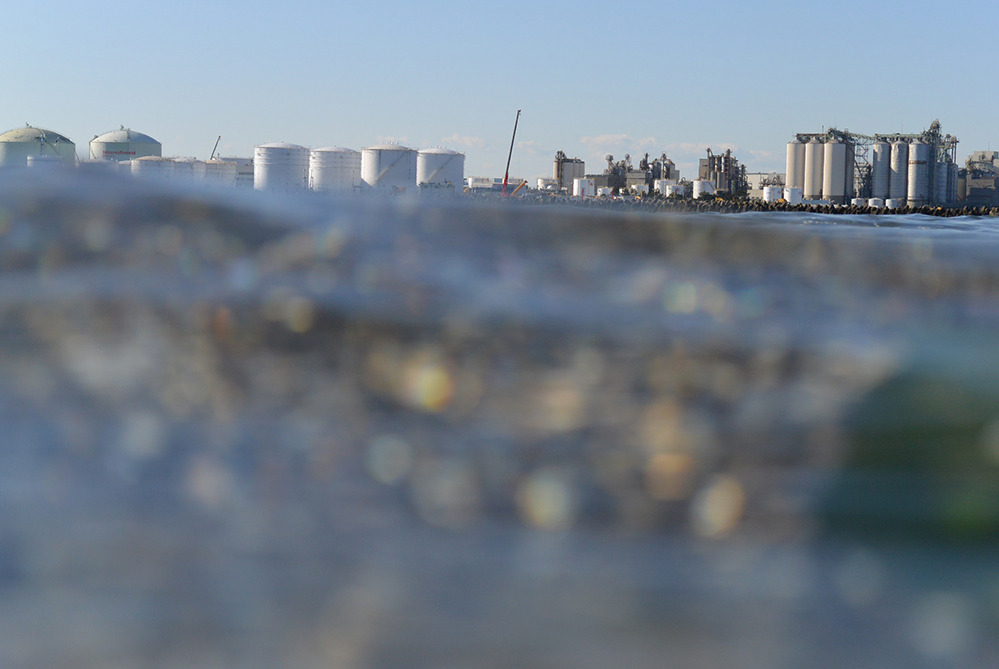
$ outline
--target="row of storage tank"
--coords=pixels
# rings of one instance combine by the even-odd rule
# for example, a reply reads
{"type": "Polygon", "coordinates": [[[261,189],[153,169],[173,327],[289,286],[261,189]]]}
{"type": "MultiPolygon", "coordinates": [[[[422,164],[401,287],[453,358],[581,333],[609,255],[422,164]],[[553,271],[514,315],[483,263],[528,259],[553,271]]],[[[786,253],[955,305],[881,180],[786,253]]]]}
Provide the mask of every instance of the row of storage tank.
{"type": "MultiPolygon", "coordinates": [[[[803,187],[787,187],[774,185],[776,186],[763,186],[763,202],[775,203],[782,199],[792,205],[800,204],[805,200],[803,187]]],[[[884,198],[880,197],[862,198],[854,197],[849,200],[850,205],[866,207],[897,209],[904,207],[909,203],[905,198],[884,198]]]]}
{"type": "MultiPolygon", "coordinates": [[[[931,203],[949,203],[957,200],[958,167],[955,163],[936,160],[935,147],[919,140],[897,140],[893,142],[877,141],[872,144],[871,175],[871,199],[903,201],[912,206],[920,206],[931,203]]],[[[797,138],[787,145],[786,171],[786,183],[788,187],[801,189],[805,200],[825,200],[838,204],[853,200],[854,194],[854,144],[832,137],[824,140],[814,137],[806,143],[797,138]]]]}
{"type": "MultiPolygon", "coordinates": [[[[253,187],[260,190],[295,191],[311,190],[348,192],[366,187],[383,190],[401,191],[421,186],[462,188],[464,180],[464,154],[443,148],[431,148],[418,151],[403,146],[388,144],[365,148],[360,151],[339,147],[312,149],[293,144],[276,143],[256,146],[252,160],[218,159],[203,161],[192,159],[162,157],[162,145],[150,136],[123,128],[93,138],[90,144],[90,160],[118,166],[136,175],[172,178],[189,178],[223,184],[235,184],[241,181],[247,167],[251,166],[253,187]]],[[[77,163],[75,144],[64,136],[49,130],[27,126],[0,134],[0,167],[32,167],[77,163]]]]}

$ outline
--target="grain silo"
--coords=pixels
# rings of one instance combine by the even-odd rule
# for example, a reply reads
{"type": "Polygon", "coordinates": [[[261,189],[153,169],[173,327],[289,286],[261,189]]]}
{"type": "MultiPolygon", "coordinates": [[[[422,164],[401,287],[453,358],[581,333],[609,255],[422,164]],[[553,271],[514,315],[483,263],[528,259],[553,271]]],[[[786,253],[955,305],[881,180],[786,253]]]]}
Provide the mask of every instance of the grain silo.
{"type": "Polygon", "coordinates": [[[824,144],[823,155],[823,171],[822,190],[823,198],[835,204],[841,204],[845,202],[847,193],[846,186],[846,177],[847,149],[846,144],[837,138],[832,137],[824,144]]]}
{"type": "Polygon", "coordinates": [[[148,135],[123,127],[118,130],[111,131],[95,137],[89,143],[90,160],[126,161],[148,156],[162,156],[162,144],[148,135]]]}
{"type": "Polygon", "coordinates": [[[295,144],[281,143],[272,143],[255,147],[253,163],[254,171],[254,189],[284,192],[306,191],[308,183],[309,149],[295,144]]]}
{"type": "Polygon", "coordinates": [[[311,150],[309,157],[309,186],[310,190],[321,192],[336,192],[343,193],[352,192],[361,187],[361,153],[352,149],[340,147],[327,147],[311,150]]]}
{"type": "Polygon", "coordinates": [[[898,200],[903,201],[907,199],[908,189],[908,156],[909,146],[906,141],[899,140],[892,143],[889,177],[889,199],[898,200]]]}
{"type": "Polygon", "coordinates": [[[793,188],[804,188],[805,160],[805,144],[800,140],[796,138],[792,142],[788,143],[787,148],[785,186],[793,188]]]}
{"type": "Polygon", "coordinates": [[[416,175],[417,151],[398,145],[387,144],[363,148],[361,154],[361,175],[363,184],[368,187],[380,190],[404,191],[416,187],[416,175]]]}
{"type": "Polygon", "coordinates": [[[29,156],[54,156],[60,159],[67,165],[75,165],[77,160],[75,144],[64,136],[56,132],[30,126],[26,126],[3,133],[0,137],[0,167],[27,167],[29,156]]]}
{"type": "Polygon", "coordinates": [[[464,182],[464,154],[444,148],[434,147],[419,151],[417,155],[417,182],[420,186],[431,185],[450,187],[461,189],[464,182]]]}
{"type": "Polygon", "coordinates": [[[823,172],[823,152],[824,146],[821,139],[814,136],[805,146],[805,168],[803,184],[803,195],[806,200],[816,200],[822,198],[823,172]]]}
{"type": "Polygon", "coordinates": [[[889,142],[882,140],[874,142],[872,149],[872,189],[871,198],[885,199],[889,196],[891,157],[891,146],[889,142]]]}
{"type": "Polygon", "coordinates": [[[909,205],[914,207],[926,205],[931,193],[929,179],[929,169],[930,149],[929,145],[921,141],[916,140],[909,144],[908,177],[908,192],[906,200],[909,205]]]}

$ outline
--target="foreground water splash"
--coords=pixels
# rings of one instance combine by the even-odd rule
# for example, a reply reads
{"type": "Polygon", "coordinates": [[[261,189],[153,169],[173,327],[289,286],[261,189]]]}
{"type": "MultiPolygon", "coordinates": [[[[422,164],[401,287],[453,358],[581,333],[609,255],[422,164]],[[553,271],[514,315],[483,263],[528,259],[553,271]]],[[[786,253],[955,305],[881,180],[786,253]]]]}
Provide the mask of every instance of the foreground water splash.
{"type": "Polygon", "coordinates": [[[670,218],[548,208],[403,201],[344,201],[185,190],[88,175],[40,182],[11,175],[0,181],[0,501],[0,656],[5,666],[572,666],[990,666],[999,658],[999,567],[993,557],[999,521],[999,356],[995,353],[999,248],[992,219],[751,214],[670,218]]]}

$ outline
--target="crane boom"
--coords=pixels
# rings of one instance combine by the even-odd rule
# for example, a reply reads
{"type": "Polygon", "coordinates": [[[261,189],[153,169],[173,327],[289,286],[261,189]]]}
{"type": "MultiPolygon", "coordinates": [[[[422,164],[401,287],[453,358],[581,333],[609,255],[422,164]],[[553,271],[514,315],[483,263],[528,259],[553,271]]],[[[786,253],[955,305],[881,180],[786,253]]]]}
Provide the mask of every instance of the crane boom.
{"type": "Polygon", "coordinates": [[[521,110],[518,108],[513,131],[513,135],[511,139],[510,149],[508,155],[508,159],[504,176],[502,188],[502,195],[506,195],[509,173],[509,168],[512,156],[512,152],[514,147],[514,143],[521,110]]]}

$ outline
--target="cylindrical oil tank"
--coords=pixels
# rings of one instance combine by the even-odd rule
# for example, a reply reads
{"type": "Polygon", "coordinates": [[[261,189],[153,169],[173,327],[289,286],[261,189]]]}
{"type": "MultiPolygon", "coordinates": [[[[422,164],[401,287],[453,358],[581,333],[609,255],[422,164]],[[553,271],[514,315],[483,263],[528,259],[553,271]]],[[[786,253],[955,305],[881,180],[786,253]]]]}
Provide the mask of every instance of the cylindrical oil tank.
{"type": "Polygon", "coordinates": [[[850,203],[853,206],[868,206],[868,199],[864,198],[854,197],[856,198],[851,198],[850,203]]]}
{"type": "Polygon", "coordinates": [[[824,156],[822,190],[823,198],[834,204],[843,204],[846,196],[846,174],[847,152],[846,144],[836,138],[831,138],[824,144],[824,156]]]}
{"type": "Polygon", "coordinates": [[[321,148],[312,150],[309,155],[309,188],[314,191],[321,192],[329,192],[348,193],[359,189],[361,185],[361,152],[352,149],[334,146],[321,148]]]}
{"type": "Polygon", "coordinates": [[[907,142],[899,140],[892,143],[889,179],[889,199],[906,200],[908,192],[908,158],[909,146],[907,142]]]}
{"type": "Polygon", "coordinates": [[[871,164],[872,168],[871,197],[884,199],[888,197],[890,192],[891,154],[891,144],[886,141],[881,140],[874,142],[872,148],[872,157],[871,164]]]}
{"type": "Polygon", "coordinates": [[[206,169],[204,162],[193,158],[174,158],[173,174],[174,178],[190,181],[205,181],[206,169]]]}
{"type": "Polygon", "coordinates": [[[786,167],[786,185],[789,187],[804,188],[805,162],[805,143],[796,138],[793,141],[787,144],[786,167]]]}
{"type": "Polygon", "coordinates": [[[160,142],[145,134],[131,130],[123,126],[118,130],[111,131],[95,137],[89,142],[90,160],[99,160],[124,161],[149,156],[162,156],[162,146],[160,142]]]}
{"type": "Polygon", "coordinates": [[[668,186],[673,185],[677,183],[677,179],[657,179],[653,181],[653,190],[654,190],[665,196],[666,192],[668,186]]]}
{"type": "Polygon", "coordinates": [[[50,155],[42,156],[29,155],[27,158],[27,167],[31,169],[40,170],[50,170],[57,169],[65,165],[64,161],[60,157],[50,155]]]}
{"type": "Polygon", "coordinates": [[[898,198],[889,198],[885,200],[885,207],[892,210],[901,208],[901,207],[905,206],[905,200],[898,198]]]}
{"type": "Polygon", "coordinates": [[[805,146],[805,170],[803,184],[803,193],[805,198],[810,200],[822,198],[824,159],[823,160],[824,145],[818,137],[814,137],[805,146]]]}
{"type": "Polygon", "coordinates": [[[173,177],[174,173],[174,161],[168,158],[157,156],[147,156],[140,158],[134,159],[130,161],[131,169],[132,174],[139,177],[146,178],[168,179],[173,177]]]}
{"type": "Polygon", "coordinates": [[[677,183],[667,185],[665,193],[666,197],[681,197],[685,196],[686,190],[684,184],[677,183]]]}
{"type": "Polygon", "coordinates": [[[231,186],[235,186],[238,169],[236,163],[217,159],[211,159],[205,162],[205,182],[212,185],[231,186]]]}
{"type": "Polygon", "coordinates": [[[25,126],[0,134],[0,167],[27,167],[27,160],[29,156],[54,156],[60,158],[66,165],[75,165],[77,156],[74,143],[64,136],[53,131],[29,126],[25,126]]]}
{"type": "Polygon", "coordinates": [[[867,203],[869,207],[876,208],[884,208],[886,203],[885,198],[873,197],[868,199],[867,203]]]}
{"type": "Polygon", "coordinates": [[[281,192],[296,192],[306,190],[308,182],[309,150],[301,145],[285,143],[271,143],[254,147],[254,189],[281,192]]]}
{"type": "Polygon", "coordinates": [[[764,202],[771,203],[778,201],[783,195],[783,186],[772,186],[768,185],[763,187],[762,198],[764,202]]]}
{"type": "Polygon", "coordinates": [[[929,180],[929,145],[915,139],[909,146],[907,202],[910,206],[921,206],[926,205],[931,192],[929,180]]]}
{"type": "Polygon", "coordinates": [[[698,199],[709,196],[714,194],[714,186],[713,182],[706,180],[695,180],[693,183],[693,199],[698,199]]]}
{"type": "Polygon", "coordinates": [[[400,145],[387,144],[363,148],[361,152],[361,173],[362,185],[379,190],[394,191],[405,191],[416,186],[416,173],[417,151],[400,145]]]}
{"type": "Polygon", "coordinates": [[[596,188],[594,179],[590,178],[575,178],[573,181],[573,197],[591,197],[595,195],[596,188]]]}
{"type": "Polygon", "coordinates": [[[799,187],[787,187],[784,189],[783,196],[784,200],[789,204],[794,205],[800,204],[803,200],[803,189],[799,187]]]}
{"type": "Polygon", "coordinates": [[[422,186],[427,185],[460,188],[464,181],[464,163],[465,157],[462,153],[444,148],[434,147],[418,151],[416,167],[417,183],[422,186]]]}

